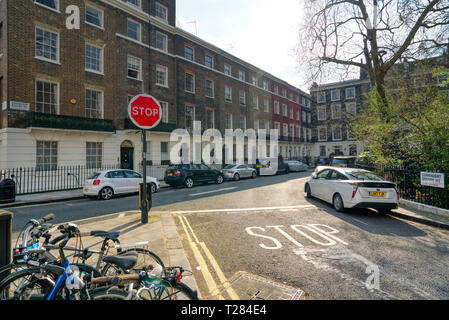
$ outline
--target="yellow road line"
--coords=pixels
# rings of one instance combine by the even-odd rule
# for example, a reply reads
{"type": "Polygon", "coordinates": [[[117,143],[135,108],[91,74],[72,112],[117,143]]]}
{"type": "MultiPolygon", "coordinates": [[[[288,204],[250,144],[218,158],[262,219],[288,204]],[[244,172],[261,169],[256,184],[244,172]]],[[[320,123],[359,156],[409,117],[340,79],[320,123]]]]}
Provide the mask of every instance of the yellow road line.
{"type": "Polygon", "coordinates": [[[217,284],[213,278],[201,253],[196,243],[193,241],[183,220],[182,217],[178,217],[182,225],[187,236],[188,241],[192,249],[194,255],[201,268],[202,273],[209,291],[212,296],[218,296],[218,299],[223,300],[224,299],[217,289],[217,284]]]}
{"type": "Polygon", "coordinates": [[[185,216],[181,217],[184,218],[185,222],[191,233],[195,239],[196,243],[200,245],[203,250],[221,282],[220,285],[224,287],[231,298],[231,299],[235,300],[239,300],[239,296],[236,293],[230,286],[228,281],[223,272],[219,266],[216,260],[213,256],[210,251],[207,247],[204,242],[200,242],[196,236],[190,224],[185,216]]]}

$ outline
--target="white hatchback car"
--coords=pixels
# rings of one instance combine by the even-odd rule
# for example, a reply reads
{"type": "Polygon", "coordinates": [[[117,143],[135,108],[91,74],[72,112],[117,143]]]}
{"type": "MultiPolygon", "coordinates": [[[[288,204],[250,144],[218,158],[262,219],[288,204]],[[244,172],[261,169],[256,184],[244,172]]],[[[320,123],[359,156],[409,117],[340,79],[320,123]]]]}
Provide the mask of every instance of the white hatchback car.
{"type": "Polygon", "coordinates": [[[332,204],[336,210],[340,212],[350,208],[371,208],[376,209],[383,213],[387,213],[394,209],[398,209],[399,197],[399,193],[396,184],[386,181],[369,171],[360,169],[350,168],[320,167],[305,184],[305,191],[308,198],[315,197],[332,204]]]}
{"type": "MultiPolygon", "coordinates": [[[[114,195],[123,194],[139,193],[139,186],[143,181],[143,177],[141,174],[131,170],[125,170],[117,169],[115,170],[107,170],[94,173],[87,179],[83,188],[83,195],[91,197],[97,197],[100,199],[107,200],[111,199],[114,195]]],[[[152,194],[160,190],[160,184],[156,178],[151,177],[147,177],[147,183],[151,185],[152,194]]]]}

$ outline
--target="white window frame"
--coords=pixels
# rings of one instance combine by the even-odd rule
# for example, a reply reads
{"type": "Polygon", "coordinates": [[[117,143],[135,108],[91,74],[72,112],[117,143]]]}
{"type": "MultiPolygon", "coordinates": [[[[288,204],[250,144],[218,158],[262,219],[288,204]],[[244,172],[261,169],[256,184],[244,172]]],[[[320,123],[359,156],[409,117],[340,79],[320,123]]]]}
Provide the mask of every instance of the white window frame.
{"type": "Polygon", "coordinates": [[[317,109],[317,120],[319,121],[323,121],[327,120],[327,108],[324,104],[324,106],[318,106],[317,109]],[[324,117],[321,117],[321,113],[325,114],[324,115],[324,117]],[[325,112],[320,112],[320,111],[324,111],[325,112]]]}
{"type": "Polygon", "coordinates": [[[162,113],[161,118],[161,122],[164,123],[169,123],[169,106],[168,102],[163,101],[159,101],[162,109],[161,111],[162,113]]]}
{"type": "Polygon", "coordinates": [[[196,118],[195,117],[196,110],[195,110],[196,108],[194,106],[185,104],[185,125],[187,130],[193,130],[193,124],[196,118]],[[186,113],[187,108],[191,108],[193,110],[192,115],[192,124],[191,122],[192,127],[190,128],[187,127],[187,111],[186,113]]]}
{"type": "Polygon", "coordinates": [[[85,12],[85,23],[89,25],[94,27],[99,28],[102,30],[104,30],[104,11],[93,5],[87,2],[86,1],[85,12]],[[100,25],[97,25],[94,23],[87,21],[87,11],[88,7],[89,7],[94,10],[98,11],[101,15],[100,20],[100,25]]]}
{"type": "Polygon", "coordinates": [[[37,110],[37,82],[50,83],[48,84],[56,85],[55,95],[56,95],[55,99],[56,103],[55,108],[56,109],[54,114],[59,115],[60,111],[60,86],[58,82],[46,80],[44,79],[36,78],[35,81],[35,110],[36,112],[45,113],[45,112],[37,110]]]}
{"type": "Polygon", "coordinates": [[[341,104],[332,104],[331,107],[331,113],[332,119],[341,119],[341,108],[342,110],[341,104]]]}
{"type": "Polygon", "coordinates": [[[104,92],[103,90],[99,90],[94,88],[86,87],[85,90],[85,101],[84,112],[85,118],[94,119],[104,119],[104,92]],[[99,111],[100,114],[98,118],[92,117],[87,115],[87,92],[88,90],[93,92],[100,93],[100,97],[101,99],[99,107],[100,110],[99,111]]]}
{"type": "Polygon", "coordinates": [[[210,109],[206,108],[205,112],[206,116],[206,127],[209,129],[215,129],[215,111],[214,109],[210,109]],[[212,112],[212,126],[209,126],[210,123],[208,123],[208,116],[207,116],[209,112],[212,112]]]}
{"type": "Polygon", "coordinates": [[[103,162],[103,157],[104,151],[103,144],[102,142],[86,141],[86,168],[93,169],[98,169],[102,168],[103,162]],[[92,165],[92,159],[90,164],[88,160],[90,156],[90,159],[95,158],[94,164],[95,163],[96,163],[93,167],[92,165]],[[95,149],[95,155],[89,154],[91,155],[88,154],[88,150],[92,150],[95,149]],[[95,148],[88,148],[89,143],[90,144],[95,146],[95,148]]]}
{"type": "Polygon", "coordinates": [[[35,25],[35,34],[34,45],[35,49],[34,52],[35,58],[44,61],[52,63],[60,64],[60,33],[50,29],[48,29],[39,25],[35,25]],[[37,29],[54,34],[57,36],[56,47],[56,60],[51,59],[43,57],[44,56],[39,56],[35,53],[37,53],[36,45],[37,39],[37,29]]]}
{"type": "Polygon", "coordinates": [[[232,74],[232,66],[230,64],[226,63],[224,63],[224,74],[231,76],[232,74]]]}
{"type": "Polygon", "coordinates": [[[164,52],[168,52],[168,36],[165,34],[161,32],[157,31],[156,34],[155,42],[156,48],[163,51],[164,52]],[[157,38],[158,36],[162,36],[164,40],[163,44],[164,44],[163,48],[162,49],[158,47],[158,43],[157,38]]]}
{"type": "Polygon", "coordinates": [[[279,94],[279,88],[276,84],[274,87],[274,92],[275,94],[279,94]]]}
{"type": "Polygon", "coordinates": [[[350,87],[352,88],[346,88],[345,91],[345,99],[348,100],[355,99],[356,93],[356,88],[354,87],[350,87]],[[353,92],[352,96],[349,94],[347,93],[349,92],[353,92]]]}
{"type": "Polygon", "coordinates": [[[93,43],[86,42],[85,45],[85,71],[92,72],[94,73],[103,75],[104,73],[104,48],[105,47],[92,44],[93,43]],[[100,50],[100,70],[90,69],[87,66],[86,60],[87,58],[87,46],[90,46],[100,50]]]}
{"type": "Polygon", "coordinates": [[[285,137],[289,137],[289,125],[285,123],[283,123],[283,128],[282,126],[283,131],[283,135],[281,136],[285,137]]]}
{"type": "Polygon", "coordinates": [[[269,113],[270,111],[269,107],[270,109],[269,101],[268,99],[264,99],[264,112],[269,113]]]}
{"type": "Polygon", "coordinates": [[[134,0],[138,2],[138,4],[131,3],[130,0],[125,0],[125,2],[135,7],[141,8],[141,0],[134,0]]]}
{"type": "Polygon", "coordinates": [[[53,8],[37,1],[38,0],[34,0],[34,4],[35,4],[44,8],[54,11],[58,13],[60,13],[60,0],[54,0],[56,5],[56,8],[53,8]]]}
{"type": "Polygon", "coordinates": [[[298,109],[296,112],[296,121],[300,121],[300,112],[298,109]]]}
{"type": "Polygon", "coordinates": [[[290,108],[290,119],[293,120],[294,120],[294,112],[293,108],[290,108]]]}
{"type": "Polygon", "coordinates": [[[252,83],[254,86],[258,86],[258,80],[256,76],[252,76],[252,83]]]}
{"type": "Polygon", "coordinates": [[[284,117],[288,117],[288,105],[286,104],[282,104],[282,116],[284,117]]]}
{"type": "Polygon", "coordinates": [[[185,86],[185,92],[192,93],[190,94],[195,94],[196,89],[195,82],[195,74],[189,73],[190,72],[185,72],[184,82],[185,86]],[[192,77],[192,91],[188,90],[189,88],[187,86],[187,75],[193,76],[192,77]]]}
{"type": "Polygon", "coordinates": [[[205,79],[205,97],[214,99],[215,97],[215,85],[214,81],[209,79],[205,79]],[[207,88],[206,83],[209,82],[212,84],[212,89],[211,87],[212,93],[212,94],[210,97],[207,93],[207,88]]]}
{"type": "Polygon", "coordinates": [[[156,1],[155,6],[155,16],[156,18],[166,22],[168,22],[168,17],[169,11],[167,6],[161,4],[160,2],[156,1]],[[161,17],[157,15],[158,10],[158,6],[163,9],[165,10],[165,18],[161,17]]]}
{"type": "Polygon", "coordinates": [[[156,65],[156,85],[163,87],[168,88],[168,67],[161,65],[156,65]],[[162,73],[161,72],[164,74],[164,83],[162,83],[158,82],[159,79],[158,74],[162,73]]]}
{"type": "Polygon", "coordinates": [[[231,129],[232,131],[233,127],[233,120],[232,122],[233,114],[231,113],[225,113],[225,129],[231,129]],[[228,125],[228,121],[229,123],[229,128],[228,125]]]}
{"type": "Polygon", "coordinates": [[[246,80],[245,72],[243,70],[239,70],[238,72],[239,80],[243,81],[247,81],[246,80]]]}
{"type": "Polygon", "coordinates": [[[36,171],[54,171],[56,170],[58,166],[59,156],[59,142],[57,141],[43,140],[37,140],[36,143],[36,171]],[[39,155],[38,151],[38,147],[39,143],[43,143],[44,145],[42,149],[43,150],[45,150],[45,143],[49,143],[51,147],[47,149],[51,150],[52,148],[51,144],[56,144],[56,148],[55,146],[56,152],[56,163],[52,163],[51,158],[55,158],[50,152],[50,155],[46,154],[39,155]],[[43,158],[48,158],[51,160],[49,161],[44,161],[43,164],[39,164],[38,159],[40,155],[43,158]],[[49,163],[49,165],[45,166],[46,163],[49,163]]]}
{"type": "Polygon", "coordinates": [[[142,42],[142,27],[141,23],[138,22],[132,19],[128,18],[127,19],[127,34],[126,32],[127,37],[133,40],[140,42],[142,42]],[[136,39],[130,36],[129,33],[129,27],[128,23],[131,22],[137,25],[138,27],[138,39],[136,39]]]}
{"type": "Polygon", "coordinates": [[[356,115],[357,113],[357,103],[355,102],[350,102],[346,103],[346,112],[351,115],[356,115]],[[353,110],[355,112],[350,112],[353,110]]]}
{"type": "Polygon", "coordinates": [[[278,101],[274,101],[274,114],[279,115],[280,115],[280,102],[278,101]]]}
{"type": "Polygon", "coordinates": [[[256,94],[255,96],[254,94],[252,102],[253,106],[253,109],[258,110],[259,110],[259,98],[256,94]]]}
{"type": "Polygon", "coordinates": [[[246,106],[246,92],[244,90],[240,90],[239,93],[239,104],[242,106],[246,106]],[[243,97],[243,102],[242,100],[243,97]]]}
{"type": "Polygon", "coordinates": [[[254,128],[253,128],[256,132],[257,134],[258,132],[258,131],[260,128],[259,120],[257,119],[255,119],[254,122],[254,128]]]}
{"type": "Polygon", "coordinates": [[[205,54],[205,66],[210,69],[213,69],[214,67],[214,57],[210,54],[205,54]],[[212,58],[211,59],[211,66],[208,66],[206,63],[206,57],[212,58]]]}
{"type": "Polygon", "coordinates": [[[342,100],[341,99],[341,90],[339,89],[335,89],[331,90],[331,101],[333,102],[342,100]],[[338,97],[334,98],[334,94],[337,93],[338,93],[338,97]]]}
{"type": "Polygon", "coordinates": [[[247,117],[245,115],[241,115],[239,119],[240,122],[239,123],[240,129],[242,129],[242,131],[246,131],[247,125],[247,117]],[[242,124],[243,122],[243,126],[242,124]]]}
{"type": "Polygon", "coordinates": [[[195,48],[189,45],[185,44],[184,45],[184,58],[190,61],[195,61],[195,48]],[[188,58],[186,54],[186,48],[188,48],[192,50],[192,59],[188,58]]]}
{"type": "Polygon", "coordinates": [[[341,126],[337,125],[333,126],[332,127],[332,140],[335,141],[342,141],[343,139],[342,130],[341,126]],[[339,129],[340,137],[339,139],[335,138],[335,134],[337,129],[339,129]]]}
{"type": "Polygon", "coordinates": [[[264,90],[268,90],[268,83],[265,79],[263,82],[263,88],[264,90]]]}
{"type": "Polygon", "coordinates": [[[227,85],[225,85],[224,88],[224,93],[225,101],[229,103],[232,103],[232,87],[231,87],[227,85]]]}
{"type": "Polygon", "coordinates": [[[127,78],[139,81],[142,81],[142,59],[131,55],[127,55],[127,78]],[[138,73],[138,77],[136,78],[129,76],[129,70],[130,70],[129,64],[129,60],[130,58],[133,59],[139,63],[139,70],[135,69],[130,69],[139,72],[138,73]]]}
{"type": "Polygon", "coordinates": [[[328,137],[327,128],[326,126],[320,126],[318,127],[317,128],[317,137],[319,142],[323,142],[328,141],[328,137]],[[321,132],[319,131],[324,130],[325,134],[325,139],[322,139],[321,136],[321,132]]]}
{"type": "Polygon", "coordinates": [[[274,124],[274,130],[277,130],[278,132],[278,136],[281,136],[281,131],[280,122],[275,121],[274,124]]]}

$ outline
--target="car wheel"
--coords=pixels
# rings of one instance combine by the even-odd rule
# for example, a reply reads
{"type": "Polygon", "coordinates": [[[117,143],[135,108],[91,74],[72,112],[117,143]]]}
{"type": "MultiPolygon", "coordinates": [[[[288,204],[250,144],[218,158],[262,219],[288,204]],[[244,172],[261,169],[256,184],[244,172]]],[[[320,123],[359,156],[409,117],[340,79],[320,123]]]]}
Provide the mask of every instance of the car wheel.
{"type": "Polygon", "coordinates": [[[151,192],[153,193],[157,193],[157,188],[156,184],[152,183],[151,184],[151,192]]]}
{"type": "Polygon", "coordinates": [[[312,198],[310,186],[307,184],[305,188],[306,190],[306,197],[308,198],[312,198]]]}
{"type": "Polygon", "coordinates": [[[289,174],[290,172],[289,168],[288,167],[285,171],[285,174],[289,174]]]}
{"type": "Polygon", "coordinates": [[[342,197],[338,193],[334,195],[333,201],[333,205],[336,211],[339,212],[343,212],[344,210],[344,205],[342,197]]]}
{"type": "Polygon", "coordinates": [[[252,179],[255,179],[257,177],[257,173],[255,172],[253,172],[252,175],[252,179]]]}
{"type": "Polygon", "coordinates": [[[192,188],[194,183],[193,179],[191,178],[186,178],[186,179],[184,183],[187,188],[192,188]]]}
{"type": "Polygon", "coordinates": [[[217,178],[216,182],[219,184],[222,184],[224,180],[223,176],[221,175],[220,174],[217,178]]]}
{"type": "Polygon", "coordinates": [[[234,181],[239,181],[240,179],[239,173],[238,175],[237,172],[234,176],[234,181]]]}
{"type": "Polygon", "coordinates": [[[109,200],[113,197],[114,193],[113,189],[109,187],[106,187],[102,189],[99,194],[99,198],[102,200],[109,200]]]}

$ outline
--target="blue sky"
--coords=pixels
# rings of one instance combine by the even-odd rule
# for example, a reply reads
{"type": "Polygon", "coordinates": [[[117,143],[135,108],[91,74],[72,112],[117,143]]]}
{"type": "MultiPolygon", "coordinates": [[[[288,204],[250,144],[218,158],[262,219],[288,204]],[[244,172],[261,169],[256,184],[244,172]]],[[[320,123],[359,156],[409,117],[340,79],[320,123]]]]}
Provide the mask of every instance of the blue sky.
{"type": "Polygon", "coordinates": [[[177,23],[179,27],[224,50],[258,67],[287,82],[309,92],[308,87],[304,82],[307,76],[298,71],[298,65],[293,53],[294,46],[297,45],[298,30],[302,12],[299,0],[284,0],[280,1],[264,0],[177,0],[177,23]],[[195,25],[192,21],[196,21],[196,31],[195,25]]]}

